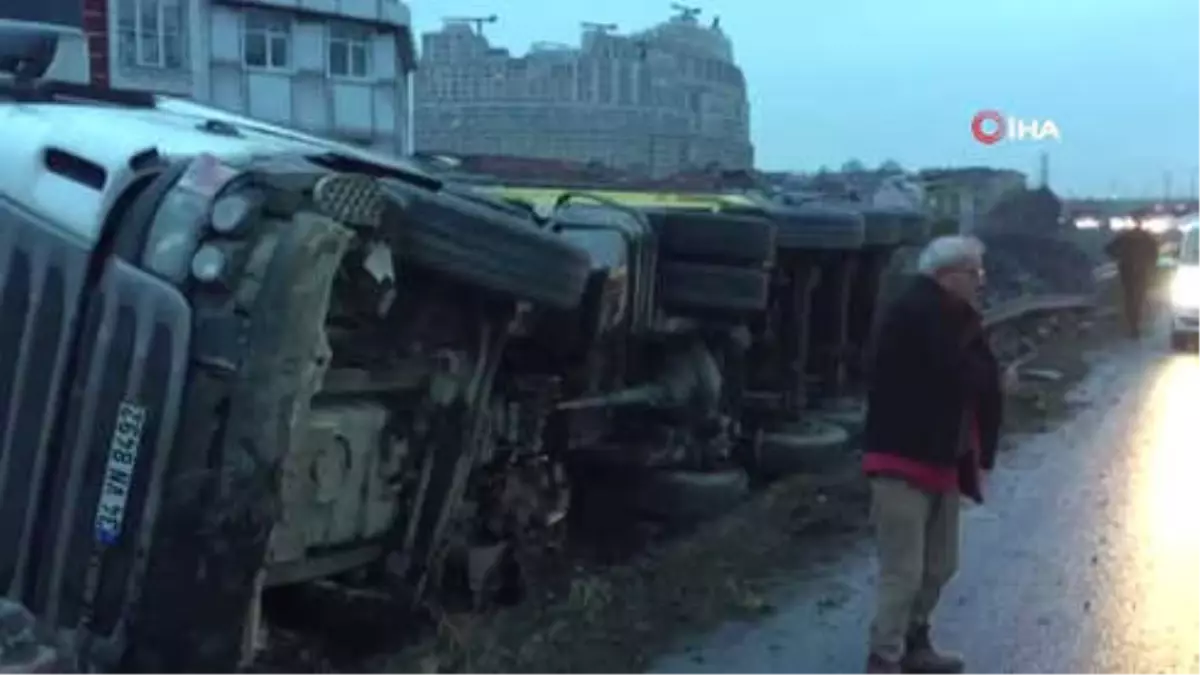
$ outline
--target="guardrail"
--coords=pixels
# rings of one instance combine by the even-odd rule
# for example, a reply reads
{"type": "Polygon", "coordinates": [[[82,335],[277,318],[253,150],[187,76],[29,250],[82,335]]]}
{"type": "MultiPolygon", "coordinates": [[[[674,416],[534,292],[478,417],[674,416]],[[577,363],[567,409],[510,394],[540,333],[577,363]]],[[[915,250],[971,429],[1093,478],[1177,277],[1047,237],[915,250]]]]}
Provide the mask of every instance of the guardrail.
{"type": "Polygon", "coordinates": [[[1118,273],[1118,269],[1116,264],[1112,262],[1107,262],[1096,267],[1093,271],[1093,279],[1096,281],[1105,281],[1116,277],[1118,273]]]}
{"type": "MultiPolygon", "coordinates": [[[[1091,308],[1096,305],[1096,294],[1044,294],[1035,296],[1026,296],[1002,303],[985,311],[983,315],[984,328],[989,328],[1036,312],[1078,310],[1091,308]]],[[[1098,283],[1110,281],[1117,276],[1117,266],[1112,262],[1099,265],[1093,271],[1093,280],[1098,283]]]]}
{"type": "Polygon", "coordinates": [[[1034,312],[1074,310],[1092,308],[1095,304],[1095,299],[1092,295],[1070,294],[1047,294],[1036,296],[1019,298],[992,308],[984,312],[983,319],[984,327],[988,328],[1017,319],[1034,312]]]}

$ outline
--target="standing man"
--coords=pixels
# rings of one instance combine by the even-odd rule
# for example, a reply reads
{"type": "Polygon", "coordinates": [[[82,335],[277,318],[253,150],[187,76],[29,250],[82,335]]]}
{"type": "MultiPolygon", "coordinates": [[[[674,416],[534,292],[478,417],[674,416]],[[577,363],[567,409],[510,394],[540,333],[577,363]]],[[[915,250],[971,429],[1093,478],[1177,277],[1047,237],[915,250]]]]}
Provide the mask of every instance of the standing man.
{"type": "Polygon", "coordinates": [[[934,239],[919,256],[917,276],[887,309],[880,325],[872,361],[865,432],[864,468],[872,487],[871,519],[877,542],[879,568],[876,611],[870,630],[867,673],[905,672],[960,673],[965,665],[961,657],[936,651],[930,641],[930,620],[942,589],[957,570],[960,494],[982,502],[980,469],[992,468],[1002,413],[1002,388],[1015,386],[1015,369],[1001,374],[987,341],[976,302],[983,280],[983,245],[972,237],[948,236],[934,239]]]}
{"type": "Polygon", "coordinates": [[[1140,221],[1135,221],[1135,226],[1116,235],[1106,247],[1106,253],[1117,262],[1119,275],[1122,287],[1125,316],[1130,336],[1134,338],[1140,337],[1142,317],[1147,291],[1152,275],[1156,268],[1159,255],[1159,244],[1155,237],[1143,228],[1140,221]]]}

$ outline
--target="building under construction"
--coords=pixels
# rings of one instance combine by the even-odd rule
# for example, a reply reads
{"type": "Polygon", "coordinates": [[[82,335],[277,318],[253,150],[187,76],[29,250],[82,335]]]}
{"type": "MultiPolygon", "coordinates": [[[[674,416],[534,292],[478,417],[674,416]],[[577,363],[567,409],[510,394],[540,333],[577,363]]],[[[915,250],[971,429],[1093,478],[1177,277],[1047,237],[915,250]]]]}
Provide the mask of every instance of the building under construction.
{"type": "Polygon", "coordinates": [[[749,107],[744,76],[734,61],[731,41],[720,28],[719,19],[702,19],[697,9],[677,6],[678,14],[662,24],[637,33],[619,34],[615,25],[584,23],[580,46],[536,43],[527,55],[517,57],[488,43],[483,27],[504,17],[451,18],[440,31],[425,34],[417,81],[415,122],[417,150],[465,155],[503,155],[600,163],[611,167],[659,176],[715,164],[728,169],[750,168],[754,162],[749,133],[749,107]]]}

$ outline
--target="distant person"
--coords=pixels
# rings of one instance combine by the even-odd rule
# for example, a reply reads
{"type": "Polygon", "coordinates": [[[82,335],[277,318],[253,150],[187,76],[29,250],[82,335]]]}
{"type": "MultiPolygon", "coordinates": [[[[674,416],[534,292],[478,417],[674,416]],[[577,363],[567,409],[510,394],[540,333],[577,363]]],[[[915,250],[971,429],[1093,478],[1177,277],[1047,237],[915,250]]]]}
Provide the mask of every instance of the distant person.
{"type": "Polygon", "coordinates": [[[1159,245],[1157,239],[1137,222],[1133,228],[1121,231],[1107,244],[1105,252],[1116,261],[1122,288],[1124,314],[1130,337],[1137,338],[1141,335],[1143,311],[1146,301],[1147,291],[1156,268],[1159,255],[1159,245]]]}
{"type": "Polygon", "coordinates": [[[986,338],[976,299],[984,280],[982,243],[972,237],[947,236],[934,239],[919,256],[916,277],[885,310],[872,352],[863,466],[872,488],[871,518],[877,545],[879,569],[875,615],[870,628],[867,673],[923,672],[956,674],[965,667],[961,656],[938,652],[931,643],[930,620],[941,591],[958,569],[960,495],[982,502],[982,470],[992,469],[1002,413],[1002,389],[1015,386],[1016,370],[1001,372],[986,338]]]}

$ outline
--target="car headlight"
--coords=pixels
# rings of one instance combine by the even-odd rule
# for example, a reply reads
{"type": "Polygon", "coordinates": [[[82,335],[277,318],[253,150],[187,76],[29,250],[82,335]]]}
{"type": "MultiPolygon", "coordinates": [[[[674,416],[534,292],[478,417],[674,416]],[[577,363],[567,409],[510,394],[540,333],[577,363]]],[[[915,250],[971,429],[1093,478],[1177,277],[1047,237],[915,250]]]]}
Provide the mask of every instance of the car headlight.
{"type": "Polygon", "coordinates": [[[1192,308],[1200,307],[1200,268],[1194,267],[1179,267],[1172,280],[1170,292],[1172,305],[1177,307],[1192,308]]]}

